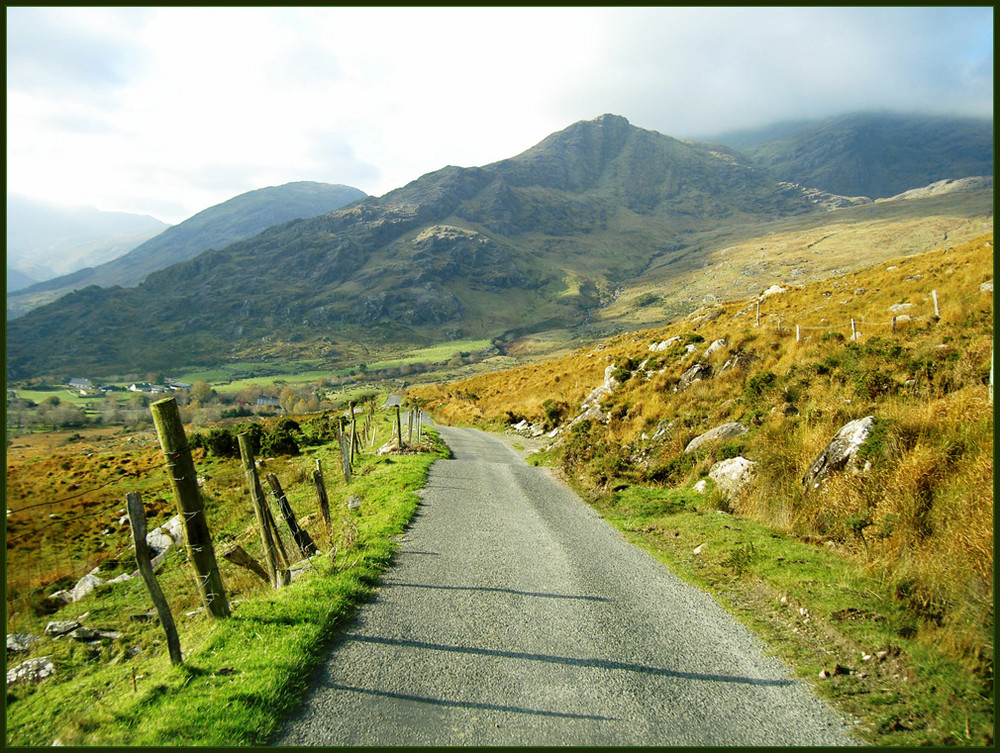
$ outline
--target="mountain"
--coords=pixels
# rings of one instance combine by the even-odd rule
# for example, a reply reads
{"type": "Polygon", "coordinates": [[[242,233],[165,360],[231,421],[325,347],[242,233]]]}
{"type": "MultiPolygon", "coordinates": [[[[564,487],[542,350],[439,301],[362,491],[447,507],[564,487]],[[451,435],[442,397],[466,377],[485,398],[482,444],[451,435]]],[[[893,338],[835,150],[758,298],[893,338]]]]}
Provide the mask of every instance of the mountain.
{"type": "Polygon", "coordinates": [[[191,258],[210,248],[221,248],[256,234],[267,227],[299,218],[316,216],[341,207],[367,195],[353,187],[312,182],[293,182],[281,186],[264,188],[245,193],[203,211],[175,226],[171,227],[125,254],[105,263],[35,285],[8,297],[8,317],[12,318],[43,303],[54,300],[68,292],[91,285],[131,287],[137,285],[151,272],[191,258]]]}
{"type": "Polygon", "coordinates": [[[168,225],[150,216],[118,212],[105,212],[92,207],[66,207],[15,195],[7,195],[7,267],[37,281],[67,274],[83,267],[102,263],[123,253],[163,231],[168,225]]]}
{"type": "MultiPolygon", "coordinates": [[[[673,268],[696,273],[708,263],[713,246],[690,246],[692,240],[715,236],[727,244],[794,217],[820,225],[833,204],[822,193],[781,181],[725,146],[679,140],[631,125],[623,117],[607,115],[571,125],[517,156],[481,167],[444,167],[381,197],[368,197],[329,214],[273,226],[255,236],[150,274],[137,288],[84,288],[8,324],[8,375],[12,377],[68,371],[98,375],[216,363],[226,360],[317,358],[331,364],[356,362],[367,348],[412,346],[463,338],[512,340],[527,333],[589,325],[631,285],[652,270],[668,289],[673,268]]],[[[875,208],[866,200],[858,211],[875,208]]]]}
{"type": "Polygon", "coordinates": [[[743,152],[758,166],[771,170],[778,178],[839,195],[885,198],[939,181],[993,175],[993,120],[938,116],[862,113],[815,121],[795,121],[759,129],[719,135],[711,139],[743,152]]]}
{"type": "Polygon", "coordinates": [[[25,288],[37,283],[38,281],[15,269],[8,267],[6,284],[8,293],[25,288]]]}

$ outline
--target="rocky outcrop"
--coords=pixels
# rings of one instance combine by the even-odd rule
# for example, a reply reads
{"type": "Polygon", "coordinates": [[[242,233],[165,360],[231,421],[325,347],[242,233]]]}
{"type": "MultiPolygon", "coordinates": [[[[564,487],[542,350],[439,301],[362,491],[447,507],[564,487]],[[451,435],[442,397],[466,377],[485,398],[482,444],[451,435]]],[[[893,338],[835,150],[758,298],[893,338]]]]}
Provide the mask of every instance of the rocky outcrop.
{"type": "MultiPolygon", "coordinates": [[[[166,523],[149,532],[145,538],[150,549],[151,563],[154,570],[161,565],[169,549],[182,541],[183,534],[181,521],[179,516],[175,516],[166,523]]],[[[139,576],[139,570],[129,573],[125,573],[109,580],[105,580],[99,577],[100,567],[92,570],[77,582],[71,590],[61,590],[52,594],[47,598],[68,603],[77,602],[89,595],[99,586],[109,584],[123,582],[139,576]]]]}
{"type": "Polygon", "coordinates": [[[709,476],[715,483],[717,487],[728,496],[733,496],[740,492],[753,478],[756,463],[740,456],[718,462],[709,470],[709,476]]]}
{"type": "Polygon", "coordinates": [[[706,443],[721,441],[733,438],[747,432],[747,428],[738,422],[729,422],[716,427],[692,439],[685,448],[684,452],[689,453],[693,452],[706,443]]]}
{"type": "Polygon", "coordinates": [[[832,473],[853,466],[857,452],[868,438],[875,423],[875,416],[867,416],[850,422],[841,428],[810,466],[802,480],[805,490],[819,487],[823,480],[832,473]]]}
{"type": "Polygon", "coordinates": [[[601,401],[610,395],[619,385],[618,380],[612,375],[616,369],[616,364],[612,363],[605,370],[604,381],[587,396],[581,406],[581,413],[569,423],[570,428],[583,420],[592,419],[604,422],[608,418],[600,406],[601,401]]]}
{"type": "Polygon", "coordinates": [[[19,653],[27,651],[35,643],[41,640],[39,636],[23,633],[12,633],[7,635],[7,651],[10,653],[19,653]]]}

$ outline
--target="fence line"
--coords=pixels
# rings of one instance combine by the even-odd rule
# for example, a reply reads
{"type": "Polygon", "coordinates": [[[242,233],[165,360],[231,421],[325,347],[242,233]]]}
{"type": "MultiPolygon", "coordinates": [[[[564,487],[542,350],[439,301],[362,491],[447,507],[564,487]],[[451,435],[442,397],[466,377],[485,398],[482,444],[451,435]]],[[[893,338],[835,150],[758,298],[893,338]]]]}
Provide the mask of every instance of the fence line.
{"type": "MultiPolygon", "coordinates": [[[[901,322],[894,316],[892,321],[887,322],[871,321],[861,318],[851,320],[842,324],[833,324],[814,326],[785,321],[785,314],[771,313],[762,314],[770,320],[778,319],[778,325],[766,329],[774,329],[780,332],[794,329],[814,331],[836,331],[856,326],[864,326],[895,327],[907,322],[940,319],[941,312],[958,309],[974,298],[982,296],[984,291],[969,294],[948,305],[940,305],[935,290],[934,301],[938,314],[929,313],[918,315],[899,314],[908,317],[901,322]]],[[[754,326],[760,326],[761,314],[758,301],[756,308],[756,322],[754,326]]],[[[754,308],[747,308],[734,315],[734,317],[751,313],[754,308]]],[[[807,313],[816,313],[822,309],[818,308],[807,313]]]]}

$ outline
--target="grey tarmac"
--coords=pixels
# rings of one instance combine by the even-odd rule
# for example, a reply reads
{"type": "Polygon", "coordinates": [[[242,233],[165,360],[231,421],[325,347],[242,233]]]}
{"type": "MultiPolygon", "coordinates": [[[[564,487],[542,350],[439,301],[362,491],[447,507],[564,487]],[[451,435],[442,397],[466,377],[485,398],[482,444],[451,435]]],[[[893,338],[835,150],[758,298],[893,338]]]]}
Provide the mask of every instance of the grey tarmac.
{"type": "Polygon", "coordinates": [[[379,589],[334,644],[305,701],[272,743],[284,746],[562,745],[779,746],[857,745],[850,720],[833,711],[705,593],[681,581],[652,557],[630,544],[550,472],[527,464],[513,449],[491,435],[472,429],[437,427],[454,454],[432,467],[420,506],[379,589]]]}

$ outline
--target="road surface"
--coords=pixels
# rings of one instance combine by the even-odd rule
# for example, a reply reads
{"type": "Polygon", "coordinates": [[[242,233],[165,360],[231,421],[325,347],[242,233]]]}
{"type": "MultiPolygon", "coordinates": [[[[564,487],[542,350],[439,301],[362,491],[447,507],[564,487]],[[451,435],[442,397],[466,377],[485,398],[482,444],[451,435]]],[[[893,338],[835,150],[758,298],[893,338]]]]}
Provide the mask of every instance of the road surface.
{"type": "Polygon", "coordinates": [[[820,701],[777,660],[764,655],[762,644],[700,591],[679,581],[660,563],[633,546],[547,471],[529,466],[503,442],[476,430],[438,427],[455,456],[433,465],[420,507],[378,592],[336,641],[307,698],[273,742],[285,746],[511,745],[856,745],[848,723],[820,701]]]}

